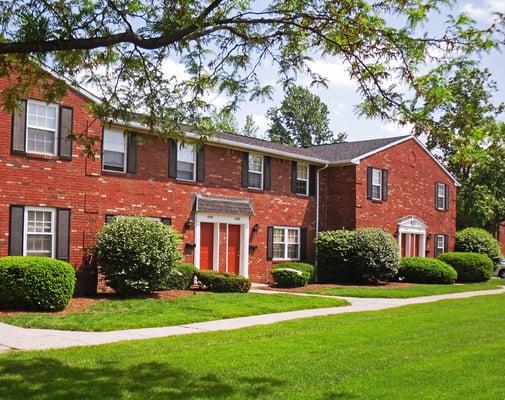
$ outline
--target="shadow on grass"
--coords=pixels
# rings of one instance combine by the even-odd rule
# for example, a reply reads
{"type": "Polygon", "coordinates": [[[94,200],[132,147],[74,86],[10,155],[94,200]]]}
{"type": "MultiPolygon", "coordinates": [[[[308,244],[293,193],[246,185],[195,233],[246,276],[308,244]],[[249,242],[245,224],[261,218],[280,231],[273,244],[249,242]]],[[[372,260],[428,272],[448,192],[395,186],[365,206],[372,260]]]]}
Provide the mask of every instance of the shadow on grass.
{"type": "Polygon", "coordinates": [[[83,399],[161,399],[165,400],[204,399],[219,399],[231,397],[243,399],[252,399],[272,394],[287,383],[267,376],[242,376],[229,374],[226,380],[212,373],[204,374],[194,374],[179,368],[174,368],[158,362],[142,363],[127,367],[119,366],[113,362],[107,362],[97,366],[77,366],[70,362],[62,362],[53,358],[39,357],[31,360],[11,359],[2,359],[0,366],[0,399],[78,400],[83,399]]]}

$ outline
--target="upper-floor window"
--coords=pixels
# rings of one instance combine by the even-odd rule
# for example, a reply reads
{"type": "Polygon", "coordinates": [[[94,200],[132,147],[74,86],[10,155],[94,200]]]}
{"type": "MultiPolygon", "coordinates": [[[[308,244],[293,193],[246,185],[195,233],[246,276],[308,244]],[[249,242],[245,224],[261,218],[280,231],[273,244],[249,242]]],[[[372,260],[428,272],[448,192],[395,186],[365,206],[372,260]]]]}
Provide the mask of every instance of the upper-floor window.
{"type": "Polygon", "coordinates": [[[248,187],[255,189],[263,189],[263,172],[264,160],[262,156],[258,155],[251,154],[249,155],[248,176],[248,187]]]}
{"type": "Polygon", "coordinates": [[[195,181],[196,177],[196,155],[195,146],[191,144],[179,144],[177,155],[177,179],[191,181],[195,181]]]}
{"type": "Polygon", "coordinates": [[[446,210],[448,209],[447,204],[448,206],[447,200],[448,202],[447,195],[447,185],[442,183],[436,183],[436,208],[439,210],[446,210]]]}
{"type": "Polygon", "coordinates": [[[296,193],[299,194],[304,195],[308,195],[309,187],[309,166],[306,164],[301,163],[297,163],[296,189],[296,193]]]}
{"type": "Polygon", "coordinates": [[[54,257],[54,240],[55,232],[55,210],[50,208],[26,207],[25,210],[25,227],[24,231],[25,235],[24,241],[25,245],[24,254],[28,256],[41,256],[54,257]]]}
{"type": "Polygon", "coordinates": [[[273,260],[296,260],[300,259],[300,228],[280,227],[273,227],[273,260]]]}
{"type": "Polygon", "coordinates": [[[30,153],[49,155],[55,155],[57,148],[57,128],[58,106],[54,104],[49,104],[32,100],[28,100],[27,105],[26,144],[26,151],[30,153]]]}
{"type": "Polygon", "coordinates": [[[122,130],[109,128],[104,130],[103,145],[103,170],[119,172],[126,172],[126,135],[122,130]]]}
{"type": "Polygon", "coordinates": [[[382,200],[382,170],[374,168],[372,168],[372,183],[371,190],[372,188],[371,198],[374,200],[382,200]]]}

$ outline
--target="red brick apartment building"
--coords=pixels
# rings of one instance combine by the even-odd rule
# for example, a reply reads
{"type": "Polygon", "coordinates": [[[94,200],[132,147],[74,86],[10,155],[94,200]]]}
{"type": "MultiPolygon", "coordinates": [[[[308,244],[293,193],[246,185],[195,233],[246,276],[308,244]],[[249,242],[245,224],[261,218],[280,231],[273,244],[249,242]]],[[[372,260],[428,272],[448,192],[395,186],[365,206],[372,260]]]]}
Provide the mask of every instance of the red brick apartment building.
{"type": "MultiPolygon", "coordinates": [[[[78,290],[88,291],[96,288],[96,273],[87,262],[87,255],[101,226],[117,216],[145,216],[172,225],[183,234],[185,258],[200,268],[239,273],[257,281],[268,281],[272,265],[283,260],[314,260],[314,239],[318,231],[338,228],[381,227],[396,235],[402,255],[433,256],[452,248],[454,244],[457,182],[415,137],[407,136],[300,148],[296,148],[229,133],[216,134],[200,147],[150,136],[144,128],[133,122],[103,126],[88,113],[87,104],[95,100],[92,95],[79,88],[71,88],[58,104],[45,104],[35,92],[14,115],[0,111],[0,255],[44,255],[66,260],[73,264],[78,274],[78,290]],[[68,132],[82,132],[88,127],[89,133],[101,137],[101,152],[93,160],[82,155],[82,147],[68,138],[68,132]]],[[[10,85],[9,79],[0,80],[0,91],[10,85]]]]}

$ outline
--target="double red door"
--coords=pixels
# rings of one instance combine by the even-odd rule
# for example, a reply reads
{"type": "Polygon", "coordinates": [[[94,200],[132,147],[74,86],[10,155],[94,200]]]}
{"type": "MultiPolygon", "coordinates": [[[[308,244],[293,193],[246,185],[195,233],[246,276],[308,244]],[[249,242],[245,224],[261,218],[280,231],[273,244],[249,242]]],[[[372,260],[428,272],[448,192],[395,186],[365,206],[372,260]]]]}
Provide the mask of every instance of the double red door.
{"type": "MultiPolygon", "coordinates": [[[[226,262],[223,255],[221,252],[219,259],[222,260],[222,263],[227,262],[227,272],[239,274],[240,270],[240,225],[234,225],[230,224],[227,228],[227,235],[226,262]]],[[[200,269],[207,270],[212,270],[214,266],[214,223],[200,223],[200,269]]],[[[222,265],[223,268],[219,270],[224,270],[224,265],[222,265]]],[[[222,241],[225,238],[221,238],[222,241]]]]}
{"type": "Polygon", "coordinates": [[[411,257],[420,255],[420,241],[421,235],[415,234],[406,233],[401,233],[401,257],[411,256],[411,257]]]}

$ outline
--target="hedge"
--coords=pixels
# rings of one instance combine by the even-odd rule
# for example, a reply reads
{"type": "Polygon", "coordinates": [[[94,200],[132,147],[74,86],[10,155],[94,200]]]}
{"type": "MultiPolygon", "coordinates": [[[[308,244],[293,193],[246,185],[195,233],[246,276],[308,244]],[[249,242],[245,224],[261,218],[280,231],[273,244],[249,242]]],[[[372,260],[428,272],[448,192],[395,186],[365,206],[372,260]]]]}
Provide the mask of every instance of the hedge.
{"type": "Polygon", "coordinates": [[[308,282],[309,276],[307,273],[296,269],[284,267],[277,267],[271,270],[274,282],[276,287],[287,288],[302,287],[308,282]]]}
{"type": "Polygon", "coordinates": [[[72,296],[75,285],[75,272],[73,267],[66,262],[45,257],[27,256],[8,256],[0,259],[0,304],[3,309],[38,310],[43,311],[55,311],[63,309],[67,306],[72,296]]]}
{"type": "Polygon", "coordinates": [[[303,272],[307,274],[308,279],[307,283],[314,283],[316,280],[316,269],[314,265],[306,263],[296,262],[284,262],[282,263],[276,264],[274,267],[275,269],[280,268],[285,268],[292,269],[303,272]]]}
{"type": "Polygon", "coordinates": [[[457,271],[458,277],[458,281],[465,282],[480,282],[489,280],[494,272],[495,266],[492,260],[486,254],[455,252],[445,253],[439,256],[439,259],[453,267],[457,271]]]}
{"type": "Polygon", "coordinates": [[[328,282],[345,281],[350,280],[349,250],[356,231],[344,230],[335,230],[333,231],[327,231],[319,233],[314,242],[317,248],[317,258],[318,262],[317,275],[318,282],[328,282]]]}
{"type": "Polygon", "coordinates": [[[502,257],[499,242],[486,230],[478,228],[466,228],[456,233],[456,237],[455,250],[458,252],[468,252],[485,254],[492,259],[495,264],[498,264],[502,257]]]}
{"type": "Polygon", "coordinates": [[[441,260],[431,258],[415,257],[406,257],[401,259],[398,273],[398,277],[406,282],[419,283],[447,284],[451,284],[455,282],[457,278],[457,273],[455,269],[441,260]]]}
{"type": "Polygon", "coordinates": [[[157,290],[181,290],[188,289],[192,285],[194,277],[198,271],[198,270],[193,264],[189,263],[182,263],[176,265],[165,278],[162,279],[161,284],[157,288],[157,290]]]}
{"type": "Polygon", "coordinates": [[[247,293],[251,286],[251,282],[249,279],[242,276],[228,273],[224,273],[213,271],[209,271],[199,270],[196,275],[198,279],[207,290],[214,292],[232,292],[247,293]]]}
{"type": "Polygon", "coordinates": [[[98,235],[93,254],[97,262],[101,267],[108,285],[120,294],[148,293],[155,290],[169,274],[171,270],[181,259],[181,238],[179,233],[170,226],[165,225],[159,222],[139,217],[129,217],[127,218],[119,218],[108,224],[104,225],[98,235]]]}

